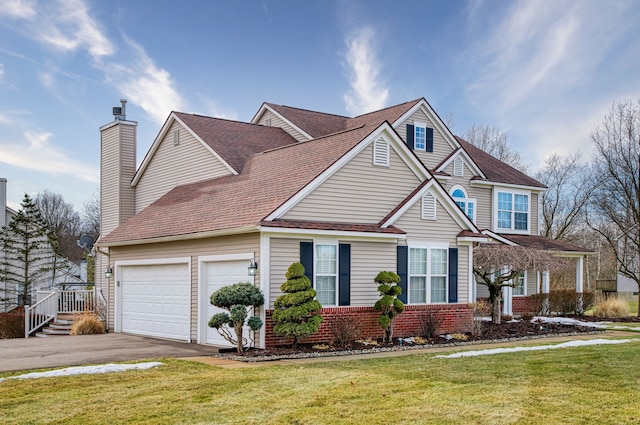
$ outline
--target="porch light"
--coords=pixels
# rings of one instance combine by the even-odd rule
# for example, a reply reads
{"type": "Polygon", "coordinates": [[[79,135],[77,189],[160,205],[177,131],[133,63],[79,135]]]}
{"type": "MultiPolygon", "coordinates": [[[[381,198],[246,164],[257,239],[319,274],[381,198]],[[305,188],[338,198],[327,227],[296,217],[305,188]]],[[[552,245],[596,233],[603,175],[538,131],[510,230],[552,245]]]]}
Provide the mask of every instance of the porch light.
{"type": "Polygon", "coordinates": [[[113,277],[113,269],[109,266],[108,266],[105,272],[104,276],[108,279],[112,277],[113,277]]]}
{"type": "Polygon", "coordinates": [[[257,275],[258,271],[258,266],[257,262],[253,259],[250,260],[250,264],[248,267],[248,274],[249,276],[253,276],[257,275]]]}

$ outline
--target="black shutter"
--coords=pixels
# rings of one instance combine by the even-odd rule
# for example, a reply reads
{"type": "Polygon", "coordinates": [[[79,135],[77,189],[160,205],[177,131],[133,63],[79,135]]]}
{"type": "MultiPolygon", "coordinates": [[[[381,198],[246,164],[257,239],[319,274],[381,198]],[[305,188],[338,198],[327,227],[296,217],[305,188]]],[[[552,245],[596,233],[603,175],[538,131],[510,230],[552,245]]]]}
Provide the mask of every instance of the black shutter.
{"type": "Polygon", "coordinates": [[[310,280],[312,284],[314,284],[313,279],[314,252],[313,246],[313,242],[300,242],[300,262],[305,269],[305,274],[310,280]]]}
{"type": "Polygon", "coordinates": [[[408,246],[397,246],[397,273],[400,277],[400,281],[399,286],[401,287],[402,291],[399,297],[398,297],[403,303],[407,303],[408,295],[408,246]]]}
{"type": "Polygon", "coordinates": [[[410,124],[407,124],[406,129],[407,127],[406,135],[406,139],[408,147],[412,150],[414,150],[414,125],[410,124]]]}
{"type": "Polygon", "coordinates": [[[433,152],[433,128],[426,128],[426,137],[425,143],[427,152],[433,152]]]}
{"type": "Polygon", "coordinates": [[[458,303],[458,248],[449,248],[449,262],[448,266],[449,290],[449,296],[448,303],[458,303]]]}
{"type": "Polygon", "coordinates": [[[350,244],[339,244],[339,280],[338,284],[339,288],[339,299],[338,306],[346,306],[350,305],[350,265],[351,249],[350,244]]]}

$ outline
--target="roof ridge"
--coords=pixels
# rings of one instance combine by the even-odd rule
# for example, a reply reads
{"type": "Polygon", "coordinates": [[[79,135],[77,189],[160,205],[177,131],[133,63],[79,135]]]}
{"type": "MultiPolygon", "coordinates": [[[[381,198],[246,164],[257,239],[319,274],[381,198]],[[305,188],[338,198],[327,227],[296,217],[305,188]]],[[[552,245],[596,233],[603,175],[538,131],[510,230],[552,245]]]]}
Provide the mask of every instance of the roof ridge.
{"type": "Polygon", "coordinates": [[[214,117],[195,113],[188,113],[177,111],[171,111],[175,114],[180,114],[188,116],[202,118],[215,120],[238,124],[244,124],[250,126],[258,127],[263,128],[272,128],[277,129],[281,127],[271,127],[244,121],[235,120],[227,118],[214,117]]]}
{"type": "Polygon", "coordinates": [[[297,110],[301,111],[314,113],[342,118],[346,119],[350,119],[352,118],[347,116],[325,112],[317,111],[305,108],[294,107],[286,105],[272,103],[268,102],[264,102],[266,105],[271,106],[278,106],[297,110]]]}
{"type": "Polygon", "coordinates": [[[349,129],[344,130],[308,140],[303,142],[298,142],[283,146],[273,148],[254,154],[254,156],[259,154],[268,153],[280,150],[294,146],[298,146],[320,140],[335,136],[341,134],[357,130],[364,128],[367,124],[363,124],[363,125],[349,129]]]}
{"type": "Polygon", "coordinates": [[[398,107],[405,104],[416,103],[424,99],[423,97],[400,103],[383,108],[372,111],[353,117],[352,119],[360,118],[371,114],[378,113],[379,113],[386,110],[398,107]]]}

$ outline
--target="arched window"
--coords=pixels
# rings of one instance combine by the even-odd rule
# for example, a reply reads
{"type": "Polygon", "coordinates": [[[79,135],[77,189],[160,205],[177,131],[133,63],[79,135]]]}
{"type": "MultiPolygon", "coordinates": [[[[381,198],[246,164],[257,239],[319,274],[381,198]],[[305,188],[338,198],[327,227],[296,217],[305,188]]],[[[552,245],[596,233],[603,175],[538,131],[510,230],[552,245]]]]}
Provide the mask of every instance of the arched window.
{"type": "Polygon", "coordinates": [[[451,190],[450,194],[456,203],[469,218],[475,223],[475,208],[476,200],[468,198],[466,192],[464,188],[460,186],[454,186],[451,190]]]}

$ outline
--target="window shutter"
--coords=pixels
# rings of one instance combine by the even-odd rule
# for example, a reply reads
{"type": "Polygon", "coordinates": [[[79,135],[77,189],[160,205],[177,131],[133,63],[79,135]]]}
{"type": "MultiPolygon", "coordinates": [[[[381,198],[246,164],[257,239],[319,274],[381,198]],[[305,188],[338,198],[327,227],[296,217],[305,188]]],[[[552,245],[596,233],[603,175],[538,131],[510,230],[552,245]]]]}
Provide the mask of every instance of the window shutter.
{"type": "Polygon", "coordinates": [[[434,138],[433,128],[428,128],[427,126],[426,131],[426,138],[425,142],[426,146],[426,151],[429,152],[433,152],[433,136],[434,138]]]}
{"type": "Polygon", "coordinates": [[[400,281],[399,285],[402,291],[398,297],[403,303],[407,303],[408,287],[408,246],[397,246],[397,273],[400,277],[400,281]]]}
{"type": "Polygon", "coordinates": [[[454,160],[454,176],[463,176],[464,174],[464,166],[462,158],[458,157],[454,160]]]}
{"type": "Polygon", "coordinates": [[[448,276],[449,284],[449,292],[448,303],[458,303],[458,248],[449,248],[448,276]]]}
{"type": "Polygon", "coordinates": [[[314,287],[313,275],[314,251],[313,246],[313,242],[300,242],[300,262],[305,269],[305,274],[310,280],[314,287]]]}
{"type": "Polygon", "coordinates": [[[339,280],[338,284],[339,288],[338,301],[338,306],[346,306],[350,305],[350,266],[351,248],[350,244],[339,244],[339,280]]]}
{"type": "Polygon", "coordinates": [[[374,141],[373,150],[373,165],[388,166],[389,164],[389,143],[383,138],[381,137],[374,141]]]}
{"type": "Polygon", "coordinates": [[[433,194],[428,192],[422,197],[422,219],[431,220],[436,220],[436,203],[435,198],[433,194]]]}
{"type": "Polygon", "coordinates": [[[407,124],[406,138],[408,147],[412,150],[414,150],[414,135],[415,137],[414,130],[414,125],[410,124],[407,124]]]}

